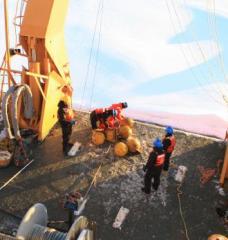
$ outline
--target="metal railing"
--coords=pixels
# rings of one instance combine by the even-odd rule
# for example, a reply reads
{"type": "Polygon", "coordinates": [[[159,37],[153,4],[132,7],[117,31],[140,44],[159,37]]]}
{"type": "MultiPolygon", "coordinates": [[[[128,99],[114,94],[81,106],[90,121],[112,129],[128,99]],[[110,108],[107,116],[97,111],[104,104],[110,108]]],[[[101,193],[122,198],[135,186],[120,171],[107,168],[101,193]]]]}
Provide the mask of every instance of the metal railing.
{"type": "Polygon", "coordinates": [[[20,30],[21,25],[23,20],[25,8],[28,1],[29,0],[18,0],[16,5],[16,9],[14,18],[13,22],[15,33],[15,42],[16,42],[15,46],[19,46],[20,44],[18,40],[18,38],[20,30]]]}

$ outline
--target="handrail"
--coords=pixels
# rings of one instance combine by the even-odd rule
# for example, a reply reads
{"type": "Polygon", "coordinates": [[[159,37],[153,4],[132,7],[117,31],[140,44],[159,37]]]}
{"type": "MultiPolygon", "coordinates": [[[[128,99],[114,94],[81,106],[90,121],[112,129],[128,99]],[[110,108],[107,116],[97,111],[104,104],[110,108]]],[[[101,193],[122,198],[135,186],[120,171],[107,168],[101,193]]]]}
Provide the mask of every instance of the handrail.
{"type": "Polygon", "coordinates": [[[20,28],[24,16],[23,13],[25,7],[26,6],[24,5],[28,3],[28,0],[18,0],[16,6],[16,10],[15,15],[13,19],[13,24],[15,27],[15,38],[16,44],[15,44],[17,47],[18,43],[18,39],[17,34],[18,36],[17,29],[18,28],[20,28]],[[19,18],[19,24],[17,21],[19,18]],[[19,5],[19,1],[20,3],[20,8],[19,5]],[[19,14],[18,16],[18,12],[19,10],[19,14]]]}

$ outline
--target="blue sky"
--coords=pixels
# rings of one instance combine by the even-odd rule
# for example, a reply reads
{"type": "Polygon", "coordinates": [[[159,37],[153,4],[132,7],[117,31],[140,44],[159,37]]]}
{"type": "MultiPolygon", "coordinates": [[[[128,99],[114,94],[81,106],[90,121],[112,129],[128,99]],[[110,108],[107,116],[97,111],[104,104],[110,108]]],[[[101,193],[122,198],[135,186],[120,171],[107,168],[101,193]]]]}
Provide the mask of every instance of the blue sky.
{"type": "MultiPolygon", "coordinates": [[[[82,0],[70,0],[69,10],[65,28],[66,42],[70,60],[72,81],[74,89],[74,102],[89,107],[97,107],[108,106],[114,102],[127,101],[130,109],[143,110],[147,112],[159,111],[189,114],[215,114],[224,118],[228,118],[227,103],[224,99],[228,98],[228,77],[227,73],[228,59],[228,0],[143,0],[139,1],[133,0],[82,0]],[[95,40],[92,48],[92,41],[95,32],[95,40]],[[95,31],[96,18],[97,20],[97,27],[95,31]],[[92,54],[90,59],[91,47],[92,54]]],[[[0,57],[4,48],[4,36],[0,35],[0,57]]],[[[14,9],[13,0],[9,0],[11,17],[14,9]]],[[[1,1],[0,7],[2,19],[3,7],[1,1]]],[[[1,19],[0,26],[3,28],[1,19]]]]}

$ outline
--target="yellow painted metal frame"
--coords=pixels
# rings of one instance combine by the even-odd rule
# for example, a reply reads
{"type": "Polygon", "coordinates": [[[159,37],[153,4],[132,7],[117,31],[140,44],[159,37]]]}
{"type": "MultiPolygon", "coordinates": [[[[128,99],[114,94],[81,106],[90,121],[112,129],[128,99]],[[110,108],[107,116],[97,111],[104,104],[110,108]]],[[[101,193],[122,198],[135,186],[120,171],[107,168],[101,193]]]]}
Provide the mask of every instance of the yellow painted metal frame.
{"type": "Polygon", "coordinates": [[[68,0],[28,0],[21,28],[20,35],[21,43],[23,47],[28,55],[29,63],[29,71],[25,71],[23,81],[29,85],[32,91],[33,95],[35,111],[35,121],[30,122],[29,126],[37,129],[39,140],[43,140],[57,121],[58,102],[66,97],[62,91],[62,87],[71,83],[68,62],[65,45],[64,36],[64,23],[68,6],[68,0]]]}
{"type": "Polygon", "coordinates": [[[44,92],[45,96],[48,101],[43,101],[42,106],[42,110],[40,122],[39,127],[39,137],[38,135],[39,140],[41,140],[45,138],[49,132],[52,127],[53,127],[57,120],[58,101],[55,100],[57,99],[61,99],[62,95],[62,92],[58,90],[61,86],[62,84],[62,80],[60,76],[54,72],[53,72],[51,73],[50,73],[49,77],[46,81],[44,92]]]}
{"type": "MultiPolygon", "coordinates": [[[[26,56],[28,60],[28,69],[23,69],[22,71],[12,70],[10,65],[10,61],[8,25],[8,17],[7,0],[4,0],[5,23],[6,35],[5,33],[6,47],[6,51],[0,70],[3,71],[3,75],[8,74],[8,85],[16,84],[13,77],[13,74],[21,74],[21,83],[29,85],[33,95],[33,102],[35,113],[32,119],[25,119],[23,115],[23,107],[21,99],[18,102],[18,117],[20,128],[29,128],[37,131],[39,140],[43,140],[57,121],[57,116],[58,104],[60,100],[63,100],[71,103],[71,94],[62,91],[63,87],[70,85],[71,82],[68,59],[65,46],[64,33],[64,24],[67,12],[68,4],[68,0],[30,0],[25,2],[26,6],[24,16],[15,16],[15,19],[21,18],[22,22],[21,25],[16,24],[20,29],[20,37],[19,42],[25,52],[19,55],[26,56]]],[[[1,92],[3,89],[4,80],[1,87],[1,92]]]]}

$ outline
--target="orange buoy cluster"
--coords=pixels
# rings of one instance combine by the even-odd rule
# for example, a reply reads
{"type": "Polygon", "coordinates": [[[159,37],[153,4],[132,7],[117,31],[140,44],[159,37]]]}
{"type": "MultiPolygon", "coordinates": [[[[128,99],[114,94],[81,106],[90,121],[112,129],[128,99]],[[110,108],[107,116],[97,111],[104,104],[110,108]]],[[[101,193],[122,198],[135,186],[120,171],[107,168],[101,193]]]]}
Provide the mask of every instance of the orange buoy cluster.
{"type": "Polygon", "coordinates": [[[92,142],[96,145],[103,145],[106,140],[112,143],[115,143],[114,148],[114,154],[119,157],[123,157],[128,154],[128,152],[134,153],[141,152],[141,144],[138,138],[134,137],[133,134],[133,129],[134,123],[133,119],[125,118],[125,122],[124,120],[119,127],[114,129],[108,128],[104,130],[99,129],[93,130],[92,135],[92,142]]]}

